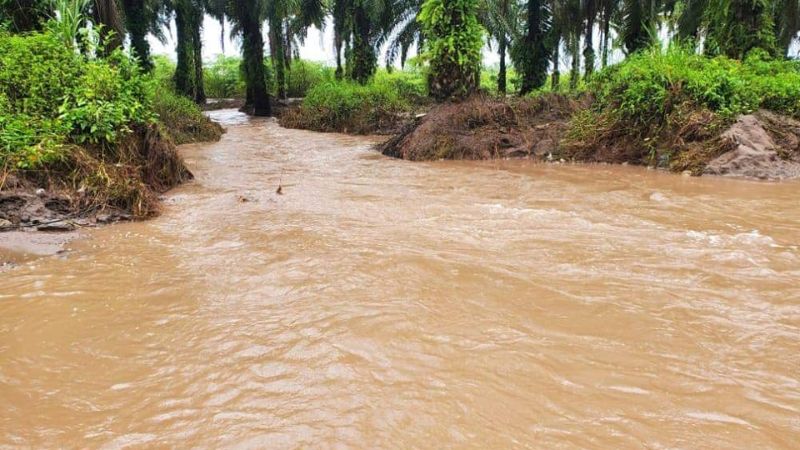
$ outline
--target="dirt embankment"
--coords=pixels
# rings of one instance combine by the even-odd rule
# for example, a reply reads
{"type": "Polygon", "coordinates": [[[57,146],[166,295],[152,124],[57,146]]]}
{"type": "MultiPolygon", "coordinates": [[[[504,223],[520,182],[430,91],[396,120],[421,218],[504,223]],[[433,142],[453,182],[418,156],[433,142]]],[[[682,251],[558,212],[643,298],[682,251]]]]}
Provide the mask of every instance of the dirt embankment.
{"type": "Polygon", "coordinates": [[[73,146],[65,149],[65,156],[62,162],[37,171],[13,171],[0,174],[0,232],[18,231],[69,231],[79,227],[124,220],[144,218],[157,214],[159,210],[158,195],[193,177],[179,156],[172,140],[161,133],[156,125],[139,128],[111,151],[104,149],[73,146]]]}
{"type": "Polygon", "coordinates": [[[377,148],[385,155],[410,160],[525,158],[586,162],[625,163],[653,166],[680,172],[688,171],[694,175],[708,174],[774,180],[800,177],[800,122],[768,111],[761,111],[741,117],[732,124],[707,110],[684,107],[671,116],[666,126],[660,126],[643,134],[604,120],[602,115],[590,114],[591,98],[576,99],[556,94],[548,94],[534,98],[506,100],[477,96],[463,102],[438,105],[377,148]]]}
{"type": "Polygon", "coordinates": [[[790,118],[762,110],[750,115],[742,116],[719,137],[722,147],[728,150],[707,163],[704,169],[704,174],[731,176],[774,180],[800,178],[800,122],[790,118]]]}
{"type": "Polygon", "coordinates": [[[553,94],[535,98],[504,100],[481,96],[476,96],[459,103],[447,103],[436,106],[427,114],[405,128],[402,132],[379,147],[385,155],[417,161],[424,160],[453,159],[471,160],[524,157],[547,157],[557,151],[561,139],[568,127],[570,118],[578,111],[587,107],[587,100],[575,100],[562,95],[553,94]]]}

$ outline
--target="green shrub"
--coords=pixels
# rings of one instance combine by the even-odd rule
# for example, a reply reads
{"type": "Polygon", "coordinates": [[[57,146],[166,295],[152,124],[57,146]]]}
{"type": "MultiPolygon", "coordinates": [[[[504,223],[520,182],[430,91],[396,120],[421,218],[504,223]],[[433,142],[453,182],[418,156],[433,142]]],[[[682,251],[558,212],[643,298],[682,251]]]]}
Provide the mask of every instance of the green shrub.
{"type": "Polygon", "coordinates": [[[62,159],[62,148],[69,144],[92,144],[104,148],[111,147],[135,125],[152,123],[156,117],[151,112],[150,97],[151,88],[147,79],[141,75],[135,62],[119,49],[105,59],[88,59],[77,54],[52,33],[36,33],[16,36],[0,35],[0,102],[3,106],[0,115],[0,166],[15,166],[22,169],[34,169],[62,159]]]}
{"type": "Polygon", "coordinates": [[[395,70],[391,72],[381,68],[376,74],[372,83],[379,85],[391,90],[395,91],[400,98],[413,104],[426,102],[428,97],[428,92],[426,76],[422,71],[408,70],[399,71],[395,70]]]}
{"type": "Polygon", "coordinates": [[[743,62],[722,56],[710,58],[680,47],[675,46],[663,51],[657,48],[635,54],[619,64],[608,68],[595,75],[587,84],[586,90],[597,97],[593,109],[573,118],[562,146],[568,156],[583,159],[598,157],[604,160],[638,162],[700,173],[706,162],[725,149],[715,138],[739,115],[750,113],[761,108],[800,118],[800,65],[796,61],[772,60],[765,51],[755,50],[743,62]]]}
{"type": "Polygon", "coordinates": [[[334,69],[326,66],[321,63],[303,60],[293,60],[291,63],[291,68],[286,72],[287,96],[292,98],[305,97],[310,89],[324,82],[330,81],[334,80],[334,69]]]}
{"type": "Polygon", "coordinates": [[[207,64],[204,68],[204,83],[207,96],[214,98],[241,98],[245,96],[246,88],[244,78],[241,72],[241,58],[219,55],[213,63],[207,64]]]}
{"type": "Polygon", "coordinates": [[[215,141],[220,139],[223,131],[220,126],[206,117],[198,106],[191,99],[177,94],[173,90],[164,89],[154,98],[153,109],[167,134],[171,136],[177,145],[186,143],[215,141]]]}
{"type": "Polygon", "coordinates": [[[613,66],[599,73],[590,83],[588,89],[597,94],[599,108],[613,111],[622,119],[631,121],[637,124],[658,124],[671,112],[671,108],[684,102],[689,102],[698,107],[703,107],[728,118],[760,108],[769,108],[785,114],[797,116],[800,111],[800,73],[797,62],[768,59],[764,53],[757,53],[743,62],[723,57],[708,58],[678,47],[673,47],[665,52],[657,49],[633,55],[619,65],[613,66]]]}
{"type": "Polygon", "coordinates": [[[399,114],[410,109],[410,103],[398,95],[397,91],[387,83],[373,83],[361,85],[347,81],[329,81],[316,86],[309,91],[300,108],[285,115],[280,123],[290,127],[329,132],[333,131],[366,134],[383,130],[388,127],[393,127],[399,114]]]}

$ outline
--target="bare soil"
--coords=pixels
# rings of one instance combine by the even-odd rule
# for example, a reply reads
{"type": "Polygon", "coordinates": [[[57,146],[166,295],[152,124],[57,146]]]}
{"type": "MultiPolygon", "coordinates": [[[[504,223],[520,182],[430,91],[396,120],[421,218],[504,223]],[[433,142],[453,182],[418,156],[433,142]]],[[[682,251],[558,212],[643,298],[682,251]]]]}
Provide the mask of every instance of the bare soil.
{"type": "Polygon", "coordinates": [[[727,130],[719,137],[730,150],[710,161],[704,169],[706,174],[774,180],[800,178],[800,122],[768,111],[760,111],[754,114],[742,116],[727,130]]]}
{"type": "Polygon", "coordinates": [[[159,212],[158,195],[193,177],[183,163],[170,139],[163,136],[156,127],[145,127],[138,130],[115,149],[113,155],[98,149],[76,147],[65,150],[67,155],[63,163],[36,172],[16,171],[0,174],[0,232],[25,231],[64,232],[85,226],[150,217],[159,212]]]}
{"type": "Polygon", "coordinates": [[[448,159],[475,160],[506,158],[532,158],[546,161],[564,159],[572,161],[644,165],[697,175],[717,175],[768,180],[800,178],[800,121],[764,110],[738,118],[733,124],[710,111],[687,104],[675,109],[664,126],[634,132],[614,121],[606,121],[603,115],[590,113],[591,97],[577,99],[555,94],[549,94],[533,98],[508,100],[479,96],[457,103],[447,103],[436,106],[403,129],[399,134],[377,147],[382,153],[393,157],[417,161],[448,159]]]}
{"type": "Polygon", "coordinates": [[[437,105],[428,113],[409,125],[398,135],[379,146],[379,150],[385,155],[416,161],[446,159],[473,160],[501,158],[519,158],[546,157],[557,151],[560,141],[568,126],[570,119],[576,111],[586,107],[586,102],[572,99],[562,95],[553,94],[536,98],[504,100],[481,96],[475,96],[462,102],[437,105]]]}

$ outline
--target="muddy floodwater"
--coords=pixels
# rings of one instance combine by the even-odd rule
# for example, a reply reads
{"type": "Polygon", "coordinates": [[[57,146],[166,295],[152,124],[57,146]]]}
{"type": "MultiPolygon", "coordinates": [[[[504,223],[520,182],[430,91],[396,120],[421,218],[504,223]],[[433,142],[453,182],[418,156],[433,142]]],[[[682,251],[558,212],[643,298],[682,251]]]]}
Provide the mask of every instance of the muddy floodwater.
{"type": "Polygon", "coordinates": [[[230,111],[215,114],[229,129],[221,142],[181,148],[197,179],[166,196],[164,214],[155,220],[86,231],[61,255],[28,260],[0,273],[0,448],[232,448],[236,449],[289,448],[509,448],[800,449],[800,183],[772,184],[714,178],[691,178],[627,167],[537,165],[523,162],[465,163],[411,163],[389,159],[371,150],[372,139],[283,129],[271,120],[249,120],[230,111]]]}

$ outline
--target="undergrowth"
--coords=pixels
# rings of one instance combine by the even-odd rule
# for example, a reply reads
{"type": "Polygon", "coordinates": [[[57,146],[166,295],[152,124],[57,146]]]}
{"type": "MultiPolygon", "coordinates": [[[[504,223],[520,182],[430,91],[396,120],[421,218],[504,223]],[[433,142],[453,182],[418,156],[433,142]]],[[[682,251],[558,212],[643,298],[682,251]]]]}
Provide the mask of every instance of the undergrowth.
{"type": "Polygon", "coordinates": [[[424,85],[419,85],[416,80],[398,72],[379,74],[370,84],[362,85],[348,81],[328,81],[311,88],[300,107],[285,114],[281,119],[281,124],[291,128],[299,128],[327,132],[345,132],[359,134],[393,131],[397,128],[399,117],[409,114],[414,110],[414,104],[410,99],[422,99],[424,85]]]}
{"type": "MultiPolygon", "coordinates": [[[[156,194],[191,176],[184,167],[166,130],[177,129],[171,116],[160,117],[159,113],[176,108],[176,98],[170,89],[163,89],[157,77],[141,74],[136,60],[119,48],[106,57],[97,57],[92,50],[79,52],[54,33],[47,31],[22,35],[0,34],[0,180],[14,179],[23,185],[73,193],[77,208],[118,207],[141,217],[155,213],[158,208],[156,194]]],[[[196,106],[185,106],[181,113],[200,123],[201,116],[196,106]]]]}
{"type": "Polygon", "coordinates": [[[574,117],[562,145],[565,156],[576,159],[615,162],[627,161],[670,168],[677,171],[688,170],[697,173],[707,161],[725,150],[723,143],[715,139],[721,130],[738,116],[763,108],[794,117],[800,116],[800,64],[795,61],[773,60],[761,51],[754,51],[743,62],[723,57],[709,58],[674,45],[665,51],[657,48],[631,56],[621,63],[601,71],[587,83],[586,90],[595,96],[594,106],[574,117]]]}

